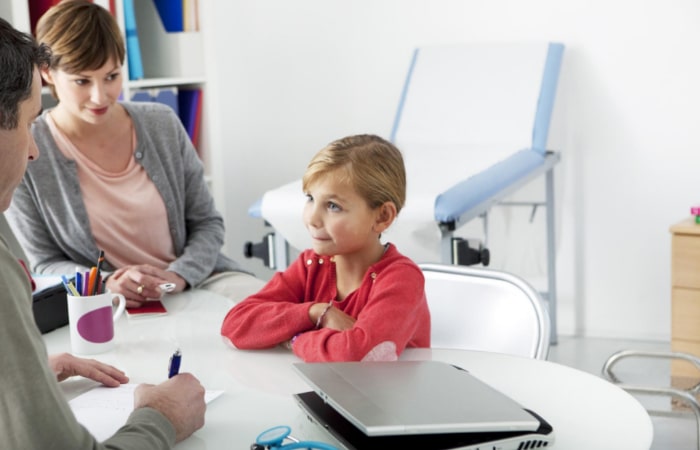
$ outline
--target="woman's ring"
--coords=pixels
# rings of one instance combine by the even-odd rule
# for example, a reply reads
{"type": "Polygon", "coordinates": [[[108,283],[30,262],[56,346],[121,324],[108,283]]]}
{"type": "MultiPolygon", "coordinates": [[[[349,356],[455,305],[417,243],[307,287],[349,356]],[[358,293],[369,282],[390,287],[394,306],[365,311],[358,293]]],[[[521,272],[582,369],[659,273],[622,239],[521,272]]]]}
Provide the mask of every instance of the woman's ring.
{"type": "Polygon", "coordinates": [[[143,291],[144,287],[144,285],[139,285],[136,290],[137,294],[141,295],[143,291]]]}

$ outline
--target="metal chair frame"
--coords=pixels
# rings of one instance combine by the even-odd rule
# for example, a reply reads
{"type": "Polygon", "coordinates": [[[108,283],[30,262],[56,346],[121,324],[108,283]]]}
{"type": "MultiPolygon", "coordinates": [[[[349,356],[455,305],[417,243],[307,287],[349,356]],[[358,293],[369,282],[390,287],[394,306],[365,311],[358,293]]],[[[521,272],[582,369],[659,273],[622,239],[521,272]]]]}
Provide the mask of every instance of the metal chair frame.
{"type": "MultiPolygon", "coordinates": [[[[687,389],[681,389],[668,386],[654,386],[630,384],[622,382],[614,372],[613,367],[623,359],[638,358],[643,358],[669,360],[683,360],[692,364],[700,371],[700,358],[688,353],[676,352],[643,351],[635,350],[621,350],[611,355],[606,361],[602,369],[602,373],[605,378],[629,393],[659,396],[664,396],[674,398],[688,405],[693,413],[696,421],[697,445],[698,450],[700,450],[700,404],[696,397],[700,392],[700,382],[687,389]]],[[[650,414],[669,416],[676,416],[680,414],[678,413],[655,411],[649,411],[650,414]]]]}

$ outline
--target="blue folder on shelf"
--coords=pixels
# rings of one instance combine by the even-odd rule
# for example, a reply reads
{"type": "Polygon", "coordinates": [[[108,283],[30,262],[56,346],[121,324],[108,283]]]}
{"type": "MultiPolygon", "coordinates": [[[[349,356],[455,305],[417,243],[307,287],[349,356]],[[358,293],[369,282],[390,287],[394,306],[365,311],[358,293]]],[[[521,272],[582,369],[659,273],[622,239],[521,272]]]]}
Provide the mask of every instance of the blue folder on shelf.
{"type": "Polygon", "coordinates": [[[137,29],[137,25],[134,8],[134,0],[123,0],[124,16],[124,23],[126,38],[126,43],[128,60],[129,78],[131,81],[145,78],[137,29]]]}
{"type": "Polygon", "coordinates": [[[180,114],[180,118],[193,144],[197,148],[199,137],[199,129],[202,104],[202,89],[182,89],[179,91],[178,102],[180,114]]]}
{"type": "Polygon", "coordinates": [[[184,21],[183,0],[153,0],[166,32],[180,32],[184,31],[184,21]]]}
{"type": "Polygon", "coordinates": [[[178,115],[180,114],[178,98],[179,98],[178,87],[162,87],[164,88],[143,89],[137,90],[132,93],[130,100],[135,101],[156,102],[170,106],[178,115]]]}

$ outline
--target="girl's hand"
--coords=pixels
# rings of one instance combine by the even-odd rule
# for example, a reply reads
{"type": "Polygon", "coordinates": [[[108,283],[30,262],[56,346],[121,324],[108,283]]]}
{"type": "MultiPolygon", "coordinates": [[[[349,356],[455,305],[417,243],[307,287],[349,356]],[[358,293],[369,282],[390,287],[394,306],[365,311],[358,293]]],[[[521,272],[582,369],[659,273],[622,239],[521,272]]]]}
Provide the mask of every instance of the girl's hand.
{"type": "Polygon", "coordinates": [[[337,308],[331,307],[326,313],[321,322],[320,328],[330,328],[338,331],[342,331],[350,329],[354,326],[356,319],[337,308]]]}
{"type": "Polygon", "coordinates": [[[315,303],[309,310],[309,317],[313,324],[318,323],[319,317],[323,316],[319,324],[319,328],[329,328],[339,331],[343,331],[353,327],[356,319],[333,306],[328,309],[328,303],[315,303]]]}

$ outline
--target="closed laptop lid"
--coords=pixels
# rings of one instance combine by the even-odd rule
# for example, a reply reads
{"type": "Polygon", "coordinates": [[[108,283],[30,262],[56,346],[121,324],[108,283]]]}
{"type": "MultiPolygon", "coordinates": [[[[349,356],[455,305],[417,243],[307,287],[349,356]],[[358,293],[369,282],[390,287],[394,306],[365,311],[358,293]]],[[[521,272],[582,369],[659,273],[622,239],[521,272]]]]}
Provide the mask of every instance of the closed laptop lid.
{"type": "Polygon", "coordinates": [[[320,439],[333,438],[330,443],[346,450],[383,450],[399,448],[412,448],[436,450],[493,450],[518,450],[551,447],[555,441],[553,430],[549,423],[532,411],[527,411],[540,421],[540,427],[535,431],[513,431],[413,434],[369,436],[355,426],[313,391],[297,393],[293,397],[313,426],[322,436],[331,435],[320,439]]]}
{"type": "Polygon", "coordinates": [[[533,431],[538,429],[539,421],[526,411],[514,400],[480,380],[466,371],[446,363],[435,361],[399,361],[395,362],[363,362],[295,363],[294,367],[319,396],[358,428],[369,436],[442,433],[508,431],[533,431]]]}

